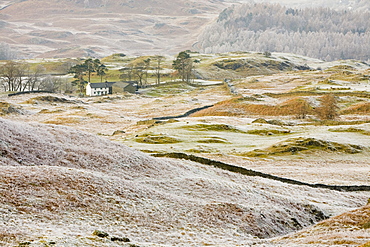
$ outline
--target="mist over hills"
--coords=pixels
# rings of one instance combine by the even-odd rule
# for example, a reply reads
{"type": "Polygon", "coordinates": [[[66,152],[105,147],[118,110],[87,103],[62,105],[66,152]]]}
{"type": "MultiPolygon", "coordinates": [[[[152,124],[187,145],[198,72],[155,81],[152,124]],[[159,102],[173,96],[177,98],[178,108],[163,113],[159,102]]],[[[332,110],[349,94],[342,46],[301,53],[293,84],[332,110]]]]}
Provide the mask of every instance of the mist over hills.
{"type": "MultiPolygon", "coordinates": [[[[160,1],[150,0],[131,1],[127,0],[116,1],[106,0],[63,0],[59,1],[31,0],[20,1],[15,0],[0,2],[0,30],[2,34],[0,42],[10,47],[2,45],[3,50],[10,48],[21,58],[44,57],[100,57],[109,55],[113,53],[123,53],[131,55],[175,54],[182,50],[191,49],[205,49],[206,47],[193,46],[197,41],[204,28],[216,20],[222,11],[233,4],[248,3],[252,1],[240,0],[203,0],[199,1],[189,0],[160,1]]],[[[302,0],[298,1],[282,0],[277,2],[294,8],[313,7],[328,7],[338,10],[358,10],[365,11],[369,10],[369,3],[363,0],[349,1],[345,0],[313,1],[302,0]]],[[[7,51],[2,51],[2,59],[11,58],[7,51]]],[[[214,45],[221,45],[225,41],[217,38],[214,45]]],[[[230,35],[226,29],[225,33],[220,35],[230,35]]],[[[262,0],[258,0],[254,2],[267,2],[262,0]]],[[[204,32],[201,39],[206,38],[204,32]]],[[[291,53],[296,51],[291,49],[291,53]]]]}

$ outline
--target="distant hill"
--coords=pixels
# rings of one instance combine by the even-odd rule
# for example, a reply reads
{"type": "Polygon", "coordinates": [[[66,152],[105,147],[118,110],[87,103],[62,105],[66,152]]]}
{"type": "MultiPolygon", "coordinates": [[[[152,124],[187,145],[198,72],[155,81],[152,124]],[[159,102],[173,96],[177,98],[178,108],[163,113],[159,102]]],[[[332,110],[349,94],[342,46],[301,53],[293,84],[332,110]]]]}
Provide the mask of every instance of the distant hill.
{"type": "Polygon", "coordinates": [[[7,43],[23,57],[67,57],[90,56],[105,56],[113,53],[142,54],[173,54],[181,50],[190,48],[203,26],[212,20],[226,5],[219,1],[210,1],[206,0],[196,1],[179,0],[169,1],[141,0],[135,1],[123,0],[119,1],[101,0],[27,0],[23,1],[7,1],[0,6],[0,33],[1,31],[0,43],[7,43]]]}
{"type": "MultiPolygon", "coordinates": [[[[88,56],[101,57],[117,53],[122,53],[133,55],[175,54],[182,50],[191,49],[204,29],[215,20],[222,10],[234,4],[247,3],[251,0],[175,0],[171,1],[139,0],[135,1],[129,0],[49,0],[10,0],[0,2],[0,59],[11,59],[16,52],[19,58],[48,57],[84,57],[88,56]]],[[[368,0],[358,0],[354,1],[342,0],[315,1],[303,0],[294,1],[288,0],[277,1],[292,8],[313,7],[328,7],[339,10],[369,10],[368,0]]],[[[217,36],[229,36],[228,30],[221,30],[224,34],[218,34],[212,39],[223,41],[218,46],[222,46],[228,42],[221,39],[217,36]]],[[[271,0],[267,2],[278,2],[275,0],[271,0]]],[[[256,3],[264,0],[255,0],[256,3]]],[[[201,49],[209,47],[202,46],[201,49]]]]}
{"type": "Polygon", "coordinates": [[[349,59],[370,60],[370,51],[368,47],[370,43],[370,11],[336,10],[321,7],[300,9],[283,6],[276,4],[252,4],[236,5],[224,10],[213,24],[207,27],[200,37],[196,47],[203,52],[211,53],[235,51],[251,51],[287,52],[328,60],[349,59]]]}
{"type": "MultiPolygon", "coordinates": [[[[362,10],[360,11],[370,10],[370,8],[368,0],[328,0],[324,1],[320,0],[253,0],[253,2],[259,3],[277,3],[290,7],[296,8],[315,7],[322,7],[331,8],[337,10],[362,10]]],[[[251,0],[240,0],[241,3],[248,3],[252,2],[251,0]]]]}

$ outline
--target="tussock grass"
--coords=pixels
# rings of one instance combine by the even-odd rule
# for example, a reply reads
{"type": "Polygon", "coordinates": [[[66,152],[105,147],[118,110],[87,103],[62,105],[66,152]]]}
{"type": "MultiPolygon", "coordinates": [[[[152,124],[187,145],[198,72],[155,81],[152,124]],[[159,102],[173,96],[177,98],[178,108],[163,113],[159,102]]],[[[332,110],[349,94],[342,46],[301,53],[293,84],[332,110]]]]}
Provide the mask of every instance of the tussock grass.
{"type": "MultiPolygon", "coordinates": [[[[247,115],[270,116],[286,116],[293,115],[297,116],[300,115],[301,109],[299,106],[304,99],[297,97],[296,98],[290,99],[278,105],[252,104],[242,98],[236,98],[218,103],[212,107],[198,112],[191,115],[195,117],[210,116],[240,116],[247,115]]],[[[307,114],[311,114],[313,109],[307,108],[307,114]]]]}
{"type": "Polygon", "coordinates": [[[71,107],[70,108],[70,109],[75,110],[85,110],[88,108],[81,106],[73,106],[71,107]]]}
{"type": "Polygon", "coordinates": [[[188,93],[196,89],[196,88],[185,83],[175,81],[177,82],[172,82],[162,85],[150,88],[145,92],[146,95],[154,97],[168,96],[169,94],[172,98],[172,95],[188,93]]]}
{"type": "Polygon", "coordinates": [[[350,114],[370,114],[370,102],[360,102],[340,111],[339,113],[343,115],[350,114]]]}
{"type": "Polygon", "coordinates": [[[0,230],[0,246],[14,246],[22,242],[34,240],[31,245],[37,245],[36,241],[41,241],[51,238],[59,246],[117,246],[121,243],[94,241],[92,232],[97,229],[111,234],[124,233],[140,242],[155,245],[167,244],[173,246],[200,246],[202,242],[225,246],[235,246],[255,241],[257,237],[272,237],[300,229],[318,221],[318,212],[324,212],[328,203],[338,210],[355,207],[362,197],[352,193],[324,190],[285,184],[265,178],[246,177],[238,174],[188,161],[178,161],[154,158],[115,142],[66,127],[37,124],[27,124],[0,119],[0,147],[2,151],[0,158],[1,169],[0,176],[0,186],[1,190],[0,205],[1,216],[7,220],[0,230]],[[307,205],[307,202],[317,198],[324,202],[307,205]],[[27,233],[12,232],[11,229],[24,229],[27,233]],[[193,233],[184,237],[181,232],[193,233]],[[13,234],[17,234],[18,239],[13,240],[13,234]]]}
{"type": "Polygon", "coordinates": [[[0,115],[5,115],[14,113],[18,114],[22,114],[22,112],[21,108],[7,102],[0,102],[0,115]]]}
{"type": "Polygon", "coordinates": [[[289,62],[285,61],[282,62],[267,58],[267,57],[260,56],[260,59],[233,59],[229,58],[217,61],[211,64],[219,69],[227,71],[231,71],[235,73],[243,74],[243,76],[266,75],[277,73],[283,71],[290,71],[294,69],[295,65],[289,62]]]}
{"type": "Polygon", "coordinates": [[[299,97],[308,96],[320,96],[328,94],[333,94],[336,96],[350,96],[369,99],[370,97],[370,93],[368,92],[355,92],[357,91],[351,92],[326,92],[308,91],[291,91],[293,92],[279,93],[265,93],[264,95],[274,98],[294,97],[296,97],[301,96],[299,97]]]}
{"type": "Polygon", "coordinates": [[[75,104],[76,102],[77,101],[70,100],[63,98],[51,96],[39,96],[30,99],[22,103],[25,104],[30,104],[47,103],[66,103],[75,104]]]}
{"type": "Polygon", "coordinates": [[[21,236],[25,236],[26,234],[25,232],[17,231],[12,231],[8,229],[3,228],[1,229],[0,230],[0,244],[4,244],[6,243],[13,242],[20,239],[21,236]]]}
{"type": "Polygon", "coordinates": [[[366,205],[366,206],[360,208],[343,214],[338,216],[333,217],[323,222],[317,224],[318,227],[325,227],[331,229],[337,229],[341,227],[354,228],[362,228],[366,229],[370,228],[370,205],[366,205]]]}
{"type": "Polygon", "coordinates": [[[138,125],[152,125],[161,123],[161,121],[155,120],[141,120],[136,123],[138,125]]]}
{"type": "Polygon", "coordinates": [[[181,128],[192,131],[224,131],[238,133],[247,133],[232,126],[224,124],[197,124],[195,125],[190,125],[182,126],[181,128]]]}
{"type": "Polygon", "coordinates": [[[351,82],[358,82],[365,81],[369,80],[369,76],[364,75],[360,73],[355,73],[351,71],[347,70],[342,70],[332,75],[327,79],[332,80],[339,80],[351,82]]]}
{"type": "Polygon", "coordinates": [[[246,132],[247,134],[260,135],[284,135],[291,134],[291,132],[290,130],[286,130],[270,129],[256,129],[254,130],[249,130],[246,132]]]}
{"type": "Polygon", "coordinates": [[[370,222],[370,204],[357,209],[335,216],[320,222],[312,227],[306,229],[292,235],[280,238],[277,242],[284,245],[289,243],[289,246],[296,244],[298,245],[303,244],[310,244],[316,246],[329,246],[333,245],[338,246],[348,246],[369,247],[370,242],[365,243],[369,238],[368,229],[362,227],[370,222]],[[279,240],[283,240],[283,242],[279,242],[279,240]]]}
{"type": "Polygon", "coordinates": [[[227,140],[223,138],[219,137],[212,137],[208,138],[197,141],[199,143],[218,143],[229,144],[231,143],[227,140]]]}
{"type": "Polygon", "coordinates": [[[252,123],[267,124],[282,126],[290,126],[293,124],[289,123],[286,123],[280,120],[272,119],[274,120],[267,120],[262,118],[258,118],[258,119],[252,121],[252,123]]]}
{"type": "Polygon", "coordinates": [[[362,152],[366,148],[358,145],[347,144],[343,144],[335,142],[326,141],[313,138],[293,138],[281,143],[279,143],[263,150],[258,149],[245,153],[239,154],[243,156],[256,157],[266,157],[272,155],[292,155],[300,153],[304,153],[317,151],[334,152],[341,153],[354,154],[362,152]]]}
{"type": "Polygon", "coordinates": [[[362,120],[350,121],[332,120],[313,120],[313,121],[305,123],[299,124],[302,125],[306,125],[323,126],[331,126],[348,125],[359,125],[367,123],[370,123],[370,121],[362,120]]]}
{"type": "Polygon", "coordinates": [[[357,247],[370,247],[370,242],[368,242],[364,244],[357,247]]]}
{"type": "Polygon", "coordinates": [[[60,113],[65,112],[65,111],[61,109],[51,110],[47,109],[43,109],[41,110],[37,113],[42,114],[49,114],[60,113]]]}
{"type": "Polygon", "coordinates": [[[370,229],[370,219],[368,222],[364,223],[361,227],[361,228],[366,229],[370,229]]]}
{"type": "Polygon", "coordinates": [[[366,135],[370,135],[370,131],[365,131],[367,130],[351,127],[349,128],[345,128],[333,129],[329,129],[329,131],[334,132],[343,132],[360,133],[366,135]]]}
{"type": "Polygon", "coordinates": [[[135,138],[135,141],[140,143],[155,144],[168,144],[179,143],[182,141],[178,139],[170,136],[164,135],[158,135],[152,134],[148,133],[150,134],[144,134],[139,136],[135,138]]]}
{"type": "Polygon", "coordinates": [[[332,71],[337,72],[335,71],[351,70],[351,71],[356,70],[355,68],[349,65],[337,65],[333,66],[325,70],[326,71],[332,71]]]}

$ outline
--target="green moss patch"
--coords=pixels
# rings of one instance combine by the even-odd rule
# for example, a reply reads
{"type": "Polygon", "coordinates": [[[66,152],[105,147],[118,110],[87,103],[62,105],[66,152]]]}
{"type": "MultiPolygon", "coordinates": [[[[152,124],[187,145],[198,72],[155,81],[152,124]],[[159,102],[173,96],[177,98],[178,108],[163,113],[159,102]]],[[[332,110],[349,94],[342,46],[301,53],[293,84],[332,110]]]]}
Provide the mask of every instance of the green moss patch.
{"type": "Polygon", "coordinates": [[[292,155],[300,153],[316,151],[336,152],[341,153],[354,154],[362,152],[366,148],[358,145],[347,144],[343,144],[335,142],[326,141],[313,138],[296,138],[294,139],[290,139],[286,141],[272,146],[263,150],[258,149],[242,154],[243,156],[256,157],[265,157],[271,155],[292,155]]]}
{"type": "Polygon", "coordinates": [[[362,225],[362,228],[365,229],[370,229],[370,221],[362,225]]]}
{"type": "Polygon", "coordinates": [[[150,125],[162,123],[161,121],[153,120],[140,120],[142,121],[138,121],[137,124],[138,125],[150,125]]]}
{"type": "Polygon", "coordinates": [[[355,128],[352,127],[348,128],[343,128],[333,129],[329,129],[329,131],[334,132],[343,132],[358,133],[366,135],[370,135],[370,131],[367,131],[363,129],[355,128]]]}
{"type": "Polygon", "coordinates": [[[259,135],[264,135],[268,136],[273,135],[282,135],[289,134],[292,132],[289,130],[285,130],[269,129],[254,129],[256,130],[251,130],[247,131],[248,134],[259,135]]]}
{"type": "Polygon", "coordinates": [[[197,141],[199,143],[218,143],[229,144],[231,143],[226,140],[226,139],[218,137],[212,137],[208,138],[197,141]]]}
{"type": "Polygon", "coordinates": [[[39,111],[39,114],[47,114],[60,113],[64,112],[63,110],[59,109],[55,110],[43,109],[39,111]]]}
{"type": "Polygon", "coordinates": [[[197,124],[195,125],[191,125],[183,126],[182,128],[192,131],[224,131],[238,133],[247,133],[232,126],[224,124],[197,124]]]}
{"type": "Polygon", "coordinates": [[[357,121],[346,121],[328,120],[313,120],[312,122],[304,123],[299,125],[307,125],[324,126],[332,126],[349,125],[358,125],[368,123],[370,123],[370,121],[365,121],[361,120],[357,121]]]}
{"type": "Polygon", "coordinates": [[[139,143],[156,144],[169,144],[178,143],[182,141],[176,138],[165,135],[143,134],[145,135],[137,136],[139,137],[135,138],[135,141],[139,143]]]}
{"type": "Polygon", "coordinates": [[[282,126],[286,125],[290,125],[291,124],[287,124],[280,120],[266,120],[262,118],[259,118],[251,122],[253,123],[268,124],[282,126]]]}

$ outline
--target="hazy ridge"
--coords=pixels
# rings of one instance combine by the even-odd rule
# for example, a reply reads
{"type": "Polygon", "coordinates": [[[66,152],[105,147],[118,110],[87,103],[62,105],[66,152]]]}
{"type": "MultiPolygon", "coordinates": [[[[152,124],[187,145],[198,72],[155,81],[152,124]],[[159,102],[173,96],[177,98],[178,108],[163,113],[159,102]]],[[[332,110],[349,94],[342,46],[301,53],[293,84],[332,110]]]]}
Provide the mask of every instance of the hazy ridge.
{"type": "Polygon", "coordinates": [[[18,52],[20,57],[33,57],[37,56],[50,57],[106,56],[113,53],[140,54],[173,54],[181,50],[189,48],[199,33],[203,25],[207,24],[215,15],[225,7],[221,2],[197,1],[187,1],[179,0],[167,2],[145,0],[135,1],[52,1],[28,0],[12,2],[0,11],[2,21],[0,27],[2,34],[0,41],[9,44],[14,50],[18,52]]]}
{"type": "Polygon", "coordinates": [[[289,52],[306,56],[327,60],[350,59],[367,60],[370,58],[370,54],[367,47],[370,42],[370,29],[367,21],[370,16],[370,12],[366,11],[356,11],[348,10],[334,11],[336,10],[321,7],[304,9],[284,7],[276,4],[246,4],[244,5],[234,6],[224,10],[213,24],[207,27],[203,34],[201,35],[197,46],[201,51],[213,53],[217,52],[246,51],[252,50],[262,52],[266,51],[273,52],[289,52]]]}
{"type": "MultiPolygon", "coordinates": [[[[0,46],[4,51],[0,53],[3,58],[13,58],[6,51],[10,48],[17,53],[19,58],[46,57],[84,57],[89,56],[100,57],[109,55],[113,53],[123,53],[131,55],[154,54],[175,54],[182,50],[191,49],[205,49],[210,46],[198,43],[194,46],[203,30],[226,8],[233,4],[247,3],[251,1],[236,0],[226,1],[214,1],[204,0],[200,1],[180,0],[165,2],[150,0],[131,1],[125,0],[118,1],[100,0],[79,1],[65,0],[61,1],[27,0],[25,1],[4,1],[0,6],[0,30],[3,34],[0,38],[0,42],[10,46],[0,46]]],[[[325,1],[292,1],[286,0],[277,2],[293,8],[312,7],[329,7],[339,11],[348,10],[369,11],[368,2],[363,0],[355,1],[341,1],[337,0],[325,1]]],[[[212,46],[222,46],[232,41],[234,33],[228,41],[221,37],[229,35],[228,31],[223,32],[218,34],[222,39],[213,40],[212,46]]],[[[248,49],[258,50],[263,48],[241,46],[237,41],[233,49],[239,48],[243,50],[248,49]]],[[[204,33],[200,41],[208,40],[214,34],[212,30],[210,34],[204,33]]],[[[294,53],[297,51],[293,49],[287,52],[294,53]]],[[[303,40],[303,42],[313,42],[310,40],[303,40]]],[[[329,36],[336,39],[341,37],[329,36]]],[[[223,47],[223,51],[230,50],[223,47]]],[[[337,58],[334,53],[332,59],[337,58]]],[[[288,44],[289,49],[293,48],[288,44]]]]}

